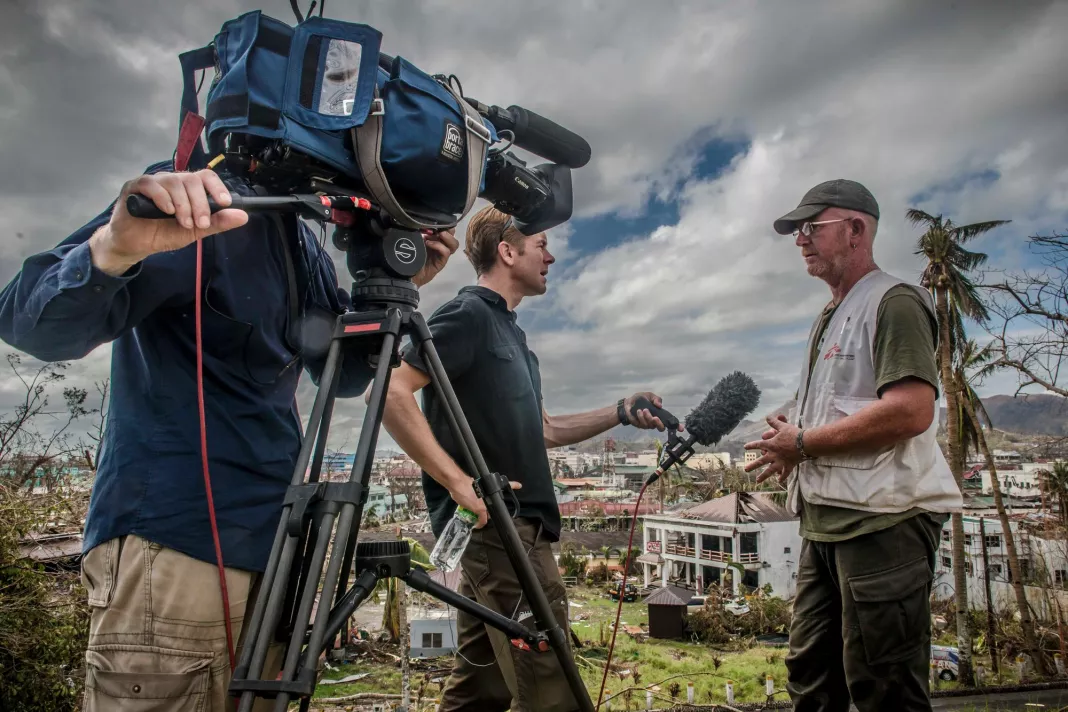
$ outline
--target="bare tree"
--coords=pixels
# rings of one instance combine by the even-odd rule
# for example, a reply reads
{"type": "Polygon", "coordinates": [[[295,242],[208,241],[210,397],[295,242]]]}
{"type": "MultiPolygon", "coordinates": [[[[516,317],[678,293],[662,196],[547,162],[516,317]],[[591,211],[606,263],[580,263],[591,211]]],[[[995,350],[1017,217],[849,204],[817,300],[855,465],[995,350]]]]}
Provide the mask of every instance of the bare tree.
{"type": "Polygon", "coordinates": [[[61,385],[66,377],[67,364],[62,362],[45,363],[35,368],[24,366],[20,354],[10,353],[6,358],[10,370],[21,387],[21,398],[9,413],[0,417],[0,477],[9,485],[17,487],[34,486],[39,482],[49,489],[54,486],[59,473],[81,451],[81,444],[74,441],[69,432],[71,426],[76,420],[96,412],[86,407],[87,393],[86,389],[61,385]],[[55,408],[50,404],[56,389],[61,389],[63,408],[55,408]]]}
{"type": "Polygon", "coordinates": [[[1055,233],[1049,236],[1030,236],[1028,250],[1040,260],[1042,268],[990,275],[985,285],[990,295],[989,311],[993,317],[989,330],[998,356],[997,365],[1015,370],[1019,376],[1019,391],[1031,386],[1038,386],[1049,392],[1068,397],[1068,383],[1064,369],[1068,364],[1068,239],[1068,233],[1055,233]]]}
{"type": "Polygon", "coordinates": [[[103,441],[106,429],[110,403],[109,397],[110,393],[110,379],[105,379],[94,384],[100,399],[100,408],[92,412],[96,415],[94,426],[89,430],[88,435],[93,444],[92,453],[87,446],[84,450],[84,456],[89,469],[95,472],[97,468],[100,448],[103,441]]]}

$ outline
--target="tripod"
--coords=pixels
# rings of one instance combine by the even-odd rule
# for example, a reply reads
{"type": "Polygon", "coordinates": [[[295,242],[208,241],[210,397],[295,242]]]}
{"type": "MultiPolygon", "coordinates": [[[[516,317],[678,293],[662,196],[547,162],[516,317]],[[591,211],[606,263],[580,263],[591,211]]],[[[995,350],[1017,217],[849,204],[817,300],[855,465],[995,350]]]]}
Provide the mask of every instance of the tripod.
{"type": "MultiPolygon", "coordinates": [[[[511,519],[502,492],[509,488],[507,478],[489,471],[438,356],[423,317],[417,312],[418,292],[409,279],[397,279],[381,268],[354,271],[350,252],[350,272],[363,278],[352,286],[353,310],[337,318],[321,379],[257,599],[246,622],[248,633],[229,688],[231,695],[240,695],[240,712],[250,712],[256,697],[275,698],[275,712],[285,712],[291,699],[300,699],[302,712],[308,709],[316,684],[317,660],[381,578],[394,577],[506,633],[516,647],[530,655],[556,653],[569,686],[583,711],[595,710],[569,651],[566,633],[557,623],[511,519]],[[476,474],[475,489],[484,500],[537,623],[536,632],[431,580],[424,570],[411,566],[409,546],[403,541],[359,543],[357,539],[392,368],[399,363],[399,345],[404,336],[411,336],[429,369],[430,381],[445,408],[450,426],[462,448],[468,471],[476,474]],[[329,425],[345,353],[341,344],[355,340],[366,346],[374,372],[369,401],[348,482],[320,481],[329,425]],[[275,640],[287,643],[281,674],[278,680],[261,679],[269,647],[275,640]],[[321,599],[315,603],[322,577],[321,599]]],[[[377,248],[408,265],[411,247],[421,254],[423,241],[388,230],[377,248]]]]}

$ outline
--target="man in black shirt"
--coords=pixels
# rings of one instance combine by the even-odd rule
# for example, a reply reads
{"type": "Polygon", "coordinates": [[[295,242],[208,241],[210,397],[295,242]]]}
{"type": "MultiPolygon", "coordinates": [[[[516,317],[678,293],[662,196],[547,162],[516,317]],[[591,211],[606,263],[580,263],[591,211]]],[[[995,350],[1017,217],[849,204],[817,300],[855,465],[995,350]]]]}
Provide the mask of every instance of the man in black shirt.
{"type": "MultiPolygon", "coordinates": [[[[642,395],[659,407],[662,401],[652,393],[637,393],[602,409],[566,416],[550,416],[544,411],[539,363],[516,320],[515,308],[524,297],[545,294],[548,268],[555,260],[548,250],[546,233],[524,236],[505,213],[488,206],[472,219],[467,232],[465,253],[478,274],[478,285],[461,289],[458,296],[438,309],[428,322],[439,356],[490,471],[501,473],[511,480],[516,502],[515,525],[560,625],[568,629],[566,593],[550,545],[560,537],[560,519],[546,449],[584,441],[621,423],[664,430],[663,424],[646,410],[630,415],[631,404],[642,395]]],[[[439,537],[459,504],[479,515],[479,524],[462,558],[462,594],[532,627],[536,625],[492,521],[488,522],[485,504],[474,494],[471,477],[433,387],[423,390],[425,417],[413,395],[430,383],[419,352],[409,345],[390,383],[383,423],[393,438],[423,469],[423,484],[434,533],[439,537]]],[[[440,712],[477,708],[481,712],[512,710],[564,711],[578,709],[554,654],[517,651],[503,634],[462,612],[458,613],[458,658],[442,697],[440,712]]]]}

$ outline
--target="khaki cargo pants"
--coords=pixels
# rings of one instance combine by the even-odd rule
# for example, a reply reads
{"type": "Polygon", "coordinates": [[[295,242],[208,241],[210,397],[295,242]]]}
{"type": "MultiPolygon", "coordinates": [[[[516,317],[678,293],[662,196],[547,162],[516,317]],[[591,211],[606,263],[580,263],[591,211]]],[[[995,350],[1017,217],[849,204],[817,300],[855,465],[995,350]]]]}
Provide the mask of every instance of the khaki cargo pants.
{"type": "MultiPolygon", "coordinates": [[[[84,712],[221,712],[235,708],[227,695],[230,673],[217,567],[132,535],[109,540],[86,553],[82,563],[82,581],[87,590],[91,616],[87,654],[84,712]]],[[[226,568],[232,630],[239,646],[246,606],[254,599],[257,574],[226,568]]],[[[269,653],[266,668],[276,674],[280,660],[280,646],[269,653]]],[[[260,699],[255,710],[270,709],[270,701],[260,699]]]]}
{"type": "MultiPolygon", "coordinates": [[[[506,635],[463,612],[457,612],[457,653],[451,675],[443,692],[439,712],[459,710],[530,712],[569,712],[579,709],[564,676],[555,652],[521,651],[511,645],[506,635]]],[[[537,626],[497,531],[492,523],[474,532],[462,558],[461,594],[534,630],[537,626]]],[[[515,518],[514,523],[559,625],[568,632],[568,607],[565,590],[550,544],[538,522],[515,518]]]]}

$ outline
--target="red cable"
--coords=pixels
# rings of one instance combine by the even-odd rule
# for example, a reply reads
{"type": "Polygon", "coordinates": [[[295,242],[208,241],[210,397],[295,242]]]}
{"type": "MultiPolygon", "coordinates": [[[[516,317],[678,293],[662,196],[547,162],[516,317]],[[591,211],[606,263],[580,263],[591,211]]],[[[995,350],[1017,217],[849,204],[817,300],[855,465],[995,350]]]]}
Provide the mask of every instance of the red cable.
{"type": "Polygon", "coordinates": [[[640,504],[645,491],[649,484],[654,480],[650,479],[645,482],[639,492],[633,513],[625,563],[623,569],[623,580],[620,588],[616,615],[609,649],[597,703],[596,709],[600,709],[604,693],[607,678],[612,658],[624,598],[627,575],[629,569],[632,546],[640,504]]]}
{"type": "Polygon", "coordinates": [[[203,254],[202,239],[196,241],[196,264],[195,325],[197,396],[199,416],[201,460],[208,505],[209,516],[218,570],[223,608],[223,613],[230,668],[233,675],[236,662],[230,616],[230,608],[219,533],[216,518],[209,471],[203,374],[202,317],[201,305],[202,299],[202,268],[203,254]]]}

